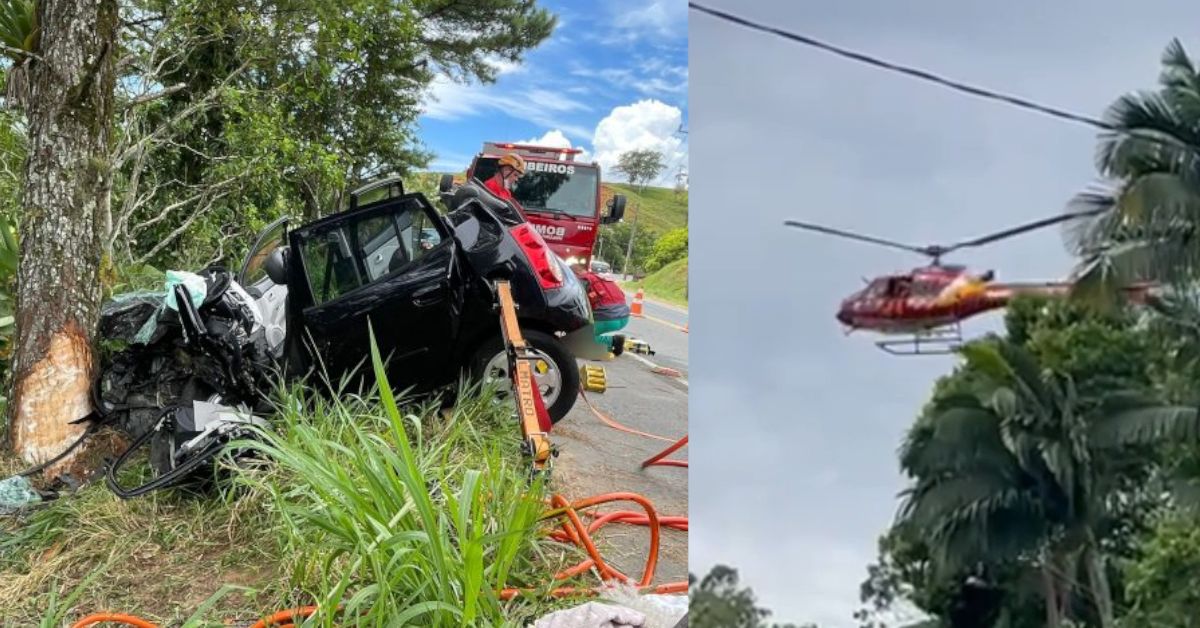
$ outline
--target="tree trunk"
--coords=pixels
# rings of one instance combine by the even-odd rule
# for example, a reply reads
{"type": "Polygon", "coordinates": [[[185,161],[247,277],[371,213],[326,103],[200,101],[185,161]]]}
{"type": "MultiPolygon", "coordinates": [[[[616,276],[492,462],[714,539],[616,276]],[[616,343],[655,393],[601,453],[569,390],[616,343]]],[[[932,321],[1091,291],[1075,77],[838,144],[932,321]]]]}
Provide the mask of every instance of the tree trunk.
{"type": "MultiPolygon", "coordinates": [[[[118,14],[116,0],[39,0],[36,7],[41,36],[37,51],[42,60],[29,62],[29,97],[27,106],[29,146],[21,225],[16,317],[14,373],[9,444],[27,462],[40,462],[62,453],[82,432],[82,426],[69,424],[91,412],[90,387],[96,367],[92,342],[101,298],[98,273],[101,247],[98,221],[106,205],[103,195],[109,186],[108,147],[113,108],[115,41],[118,14]]],[[[47,471],[51,475],[70,467],[80,449],[47,471]]]]}
{"type": "Polygon", "coordinates": [[[1086,566],[1088,573],[1089,584],[1097,609],[1102,628],[1112,628],[1114,624],[1114,617],[1112,605],[1111,592],[1105,568],[1103,556],[1098,549],[1098,544],[1089,532],[1089,543],[1085,551],[1086,566]]]}
{"type": "Polygon", "coordinates": [[[1044,551],[1042,568],[1043,594],[1045,602],[1046,620],[1046,628],[1058,628],[1061,624],[1061,612],[1057,581],[1054,571],[1054,557],[1052,552],[1044,551]]]}

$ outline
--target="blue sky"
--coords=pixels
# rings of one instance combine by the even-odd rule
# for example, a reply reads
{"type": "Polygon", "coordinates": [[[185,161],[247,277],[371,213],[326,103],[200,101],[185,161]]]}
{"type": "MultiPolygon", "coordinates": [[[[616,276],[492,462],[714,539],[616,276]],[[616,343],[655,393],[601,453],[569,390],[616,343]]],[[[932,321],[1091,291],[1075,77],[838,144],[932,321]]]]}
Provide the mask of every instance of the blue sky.
{"type": "MultiPolygon", "coordinates": [[[[938,377],[953,369],[954,357],[898,358],[880,352],[868,333],[844,336],[833,315],[841,298],[862,286],[860,278],[909,269],[924,262],[919,256],[783,227],[786,218],[814,222],[918,244],[956,241],[1062,212],[1069,198],[1095,181],[1096,130],[950,91],[693,13],[689,15],[691,92],[697,112],[688,131],[705,147],[691,157],[690,401],[690,569],[699,575],[718,561],[736,567],[779,621],[818,622],[822,628],[850,627],[867,564],[876,558],[876,540],[893,519],[904,483],[895,452],[938,377]]],[[[963,2],[959,0],[799,2],[779,0],[703,0],[702,4],[958,79],[1010,92],[1086,115],[1099,116],[1119,94],[1155,87],[1163,48],[1177,35],[1194,59],[1200,56],[1200,2],[1161,0],[1139,3],[1102,0],[963,2]]],[[[1058,229],[1052,228],[952,256],[944,260],[994,270],[1001,282],[1063,278],[1073,269],[1058,229]]],[[[995,313],[963,325],[968,336],[999,328],[995,313]]]]}
{"type": "MultiPolygon", "coordinates": [[[[463,170],[484,141],[516,141],[542,139],[554,144],[585,148],[588,157],[610,168],[621,151],[650,147],[664,152],[669,165],[659,183],[672,182],[678,169],[687,166],[686,136],[674,135],[681,123],[686,129],[688,81],[687,60],[687,9],[684,0],[573,2],[554,0],[538,2],[558,16],[560,23],[550,38],[526,55],[522,64],[497,63],[501,75],[493,85],[457,84],[445,79],[436,80],[424,115],[419,120],[422,141],[437,155],[431,166],[437,170],[463,170]]],[[[605,180],[620,180],[606,169],[605,180]]]]}

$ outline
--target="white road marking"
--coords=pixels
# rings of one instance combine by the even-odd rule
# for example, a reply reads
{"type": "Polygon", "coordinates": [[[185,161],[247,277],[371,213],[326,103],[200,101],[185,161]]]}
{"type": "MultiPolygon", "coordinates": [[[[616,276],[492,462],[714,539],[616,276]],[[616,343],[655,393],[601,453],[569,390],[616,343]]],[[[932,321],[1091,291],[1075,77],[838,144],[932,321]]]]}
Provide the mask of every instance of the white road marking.
{"type": "MultiPolygon", "coordinates": [[[[659,368],[663,368],[653,362],[635,353],[624,353],[627,355],[643,363],[652,369],[659,368]]],[[[687,380],[681,377],[673,378],[682,383],[686,387],[690,387],[687,380]]]]}

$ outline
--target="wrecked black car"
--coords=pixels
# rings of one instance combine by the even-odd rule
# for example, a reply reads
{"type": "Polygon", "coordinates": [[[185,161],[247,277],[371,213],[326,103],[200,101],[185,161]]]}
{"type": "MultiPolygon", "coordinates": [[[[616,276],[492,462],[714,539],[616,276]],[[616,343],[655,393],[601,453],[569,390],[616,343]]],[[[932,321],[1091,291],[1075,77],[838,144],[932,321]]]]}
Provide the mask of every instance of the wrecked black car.
{"type": "Polygon", "coordinates": [[[424,195],[404,192],[402,182],[392,179],[355,191],[349,209],[290,230],[284,218],[262,230],[237,274],[216,266],[197,273],[168,273],[166,291],[119,296],[103,306],[99,338],[113,347],[102,364],[97,403],[103,413],[126,411],[126,428],[135,436],[160,429],[165,407],[187,407],[168,438],[150,442],[152,463],[160,471],[177,467],[182,445],[231,426],[219,409],[236,407],[251,415],[262,410],[274,382],[308,378],[311,384],[349,382],[352,387],[371,376],[369,341],[373,331],[392,385],[417,393],[452,392],[460,377],[509,380],[491,281],[504,278],[511,283],[523,333],[540,358],[533,369],[552,421],[561,420],[573,406],[580,386],[576,360],[595,350],[590,309],[582,285],[513,206],[493,195],[479,181],[471,181],[441,198],[451,210],[440,215],[424,195]],[[383,197],[364,202],[372,194],[383,197]]]}

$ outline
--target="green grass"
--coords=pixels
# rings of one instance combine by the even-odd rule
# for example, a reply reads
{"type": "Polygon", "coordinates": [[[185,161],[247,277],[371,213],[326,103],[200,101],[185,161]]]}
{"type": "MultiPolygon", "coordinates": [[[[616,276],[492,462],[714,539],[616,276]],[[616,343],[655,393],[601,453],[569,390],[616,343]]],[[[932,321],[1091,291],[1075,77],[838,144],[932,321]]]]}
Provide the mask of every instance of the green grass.
{"type": "Polygon", "coordinates": [[[602,187],[602,200],[606,203],[611,194],[624,194],[627,200],[624,222],[632,222],[636,214],[642,214],[638,220],[638,228],[651,230],[661,234],[671,229],[687,225],[688,201],[687,192],[678,198],[672,188],[647,187],[642,195],[636,189],[627,184],[617,183],[604,183],[602,187]]]}
{"type": "Polygon", "coordinates": [[[0,519],[0,606],[11,625],[39,625],[50,617],[74,619],[99,610],[133,613],[163,625],[179,625],[207,604],[206,621],[245,620],[283,608],[312,604],[343,609],[342,615],[323,613],[309,625],[346,625],[350,613],[359,625],[479,626],[522,625],[565,603],[531,595],[503,603],[496,592],[508,586],[546,590],[553,574],[580,556],[541,535],[542,488],[530,482],[509,406],[496,404],[488,390],[463,390],[453,412],[438,413],[436,403],[394,399],[384,386],[384,393],[345,394],[331,400],[298,387],[279,392],[273,430],[243,444],[265,455],[249,464],[223,466],[233,476],[220,484],[220,493],[199,495],[171,489],[128,501],[119,500],[101,484],[90,485],[76,495],[61,498],[19,520],[0,519]]]}
{"type": "Polygon", "coordinates": [[[645,277],[639,282],[627,282],[627,286],[635,290],[640,286],[647,296],[681,306],[687,307],[688,301],[685,291],[688,272],[688,257],[668,264],[655,272],[645,277]]]}

